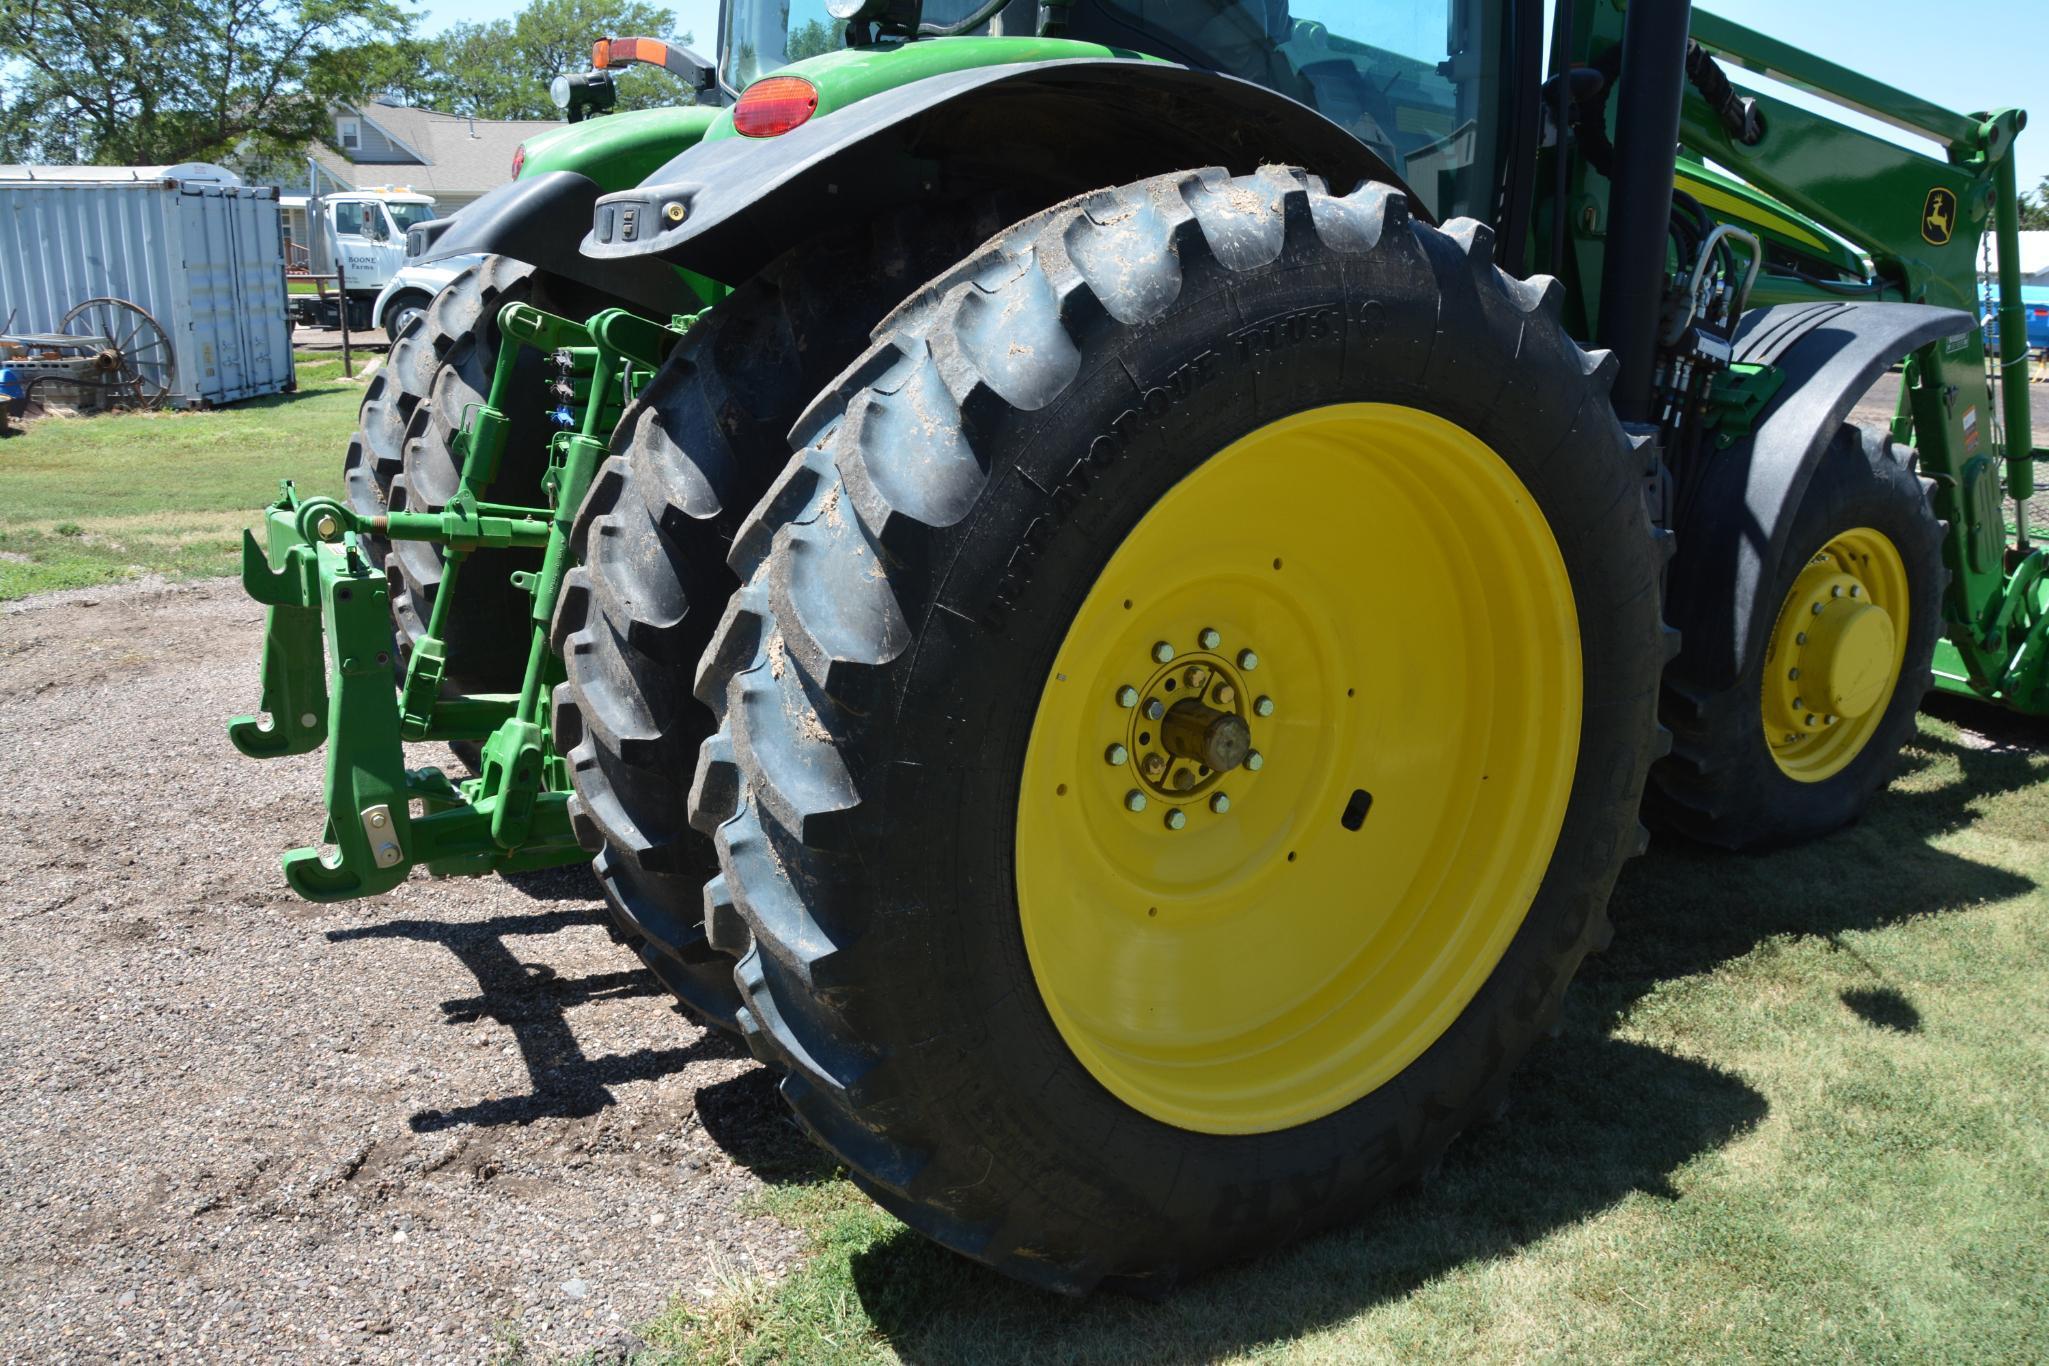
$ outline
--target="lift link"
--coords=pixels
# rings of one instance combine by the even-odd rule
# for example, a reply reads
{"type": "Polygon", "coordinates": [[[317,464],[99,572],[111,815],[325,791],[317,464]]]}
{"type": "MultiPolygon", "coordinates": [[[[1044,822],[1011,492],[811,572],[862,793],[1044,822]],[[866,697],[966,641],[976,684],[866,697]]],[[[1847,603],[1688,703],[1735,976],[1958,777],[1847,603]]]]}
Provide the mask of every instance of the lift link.
{"type": "Polygon", "coordinates": [[[327,747],[325,852],[305,847],[284,855],[284,872],[295,893],[315,902],[378,894],[402,882],[415,865],[441,875],[514,871],[580,862],[588,857],[569,828],[567,770],[552,745],[546,701],[562,670],[547,646],[547,628],[570,563],[569,535],[574,514],[606,454],[609,431],[696,315],[662,324],[612,309],[580,323],[517,302],[499,314],[501,345],[489,395],[469,413],[455,444],[462,468],[457,491],[439,512],[392,512],[365,518],[331,497],[302,498],[289,480],[264,518],[267,547],[245,532],[242,577],[247,592],[267,607],[260,707],[269,717],[237,717],[228,726],[232,742],[250,758],[280,757],[327,747]],[[531,598],[528,664],[518,694],[445,695],[446,632],[467,558],[477,548],[541,549],[541,569],[512,576],[531,598]],[[502,464],[521,352],[541,351],[556,372],[547,389],[575,424],[552,439],[543,508],[483,502],[502,464]],[[446,562],[430,619],[395,689],[388,582],[363,554],[358,538],[363,533],[441,544],[446,562]],[[482,741],[481,775],[457,784],[436,768],[406,768],[405,742],[482,741]]]}

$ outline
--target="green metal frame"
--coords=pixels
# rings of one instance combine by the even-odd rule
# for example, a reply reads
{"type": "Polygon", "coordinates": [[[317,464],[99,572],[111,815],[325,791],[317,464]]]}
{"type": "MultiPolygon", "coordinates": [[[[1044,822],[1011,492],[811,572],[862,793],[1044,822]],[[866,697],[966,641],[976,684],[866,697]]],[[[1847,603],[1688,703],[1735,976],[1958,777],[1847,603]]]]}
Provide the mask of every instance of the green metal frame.
{"type": "MultiPolygon", "coordinates": [[[[1944,551],[1951,579],[1935,666],[1937,687],[2035,713],[2049,713],[2049,580],[2043,550],[2029,545],[2021,511],[2034,493],[2034,466],[2049,454],[2034,447],[2018,260],[2018,200],[2013,148],[2027,116],[2010,108],[1971,116],[1955,113],[1710,13],[1694,11],[1694,38],[1736,68],[1759,72],[1927,139],[1946,149],[1946,160],[1935,159],[1753,90],[1768,132],[1755,147],[1736,143],[1698,97],[1688,94],[1681,135],[1688,152],[1720,164],[1806,221],[1825,227],[1868,254],[1879,289],[1874,296],[1980,312],[1978,263],[1984,235],[1991,231],[1999,247],[1999,355],[1989,358],[1984,329],[1924,347],[1907,359],[1894,435],[1918,448],[1921,472],[1937,481],[1932,501],[1951,529],[1944,551]],[[1957,220],[1945,241],[1923,230],[1932,193],[1951,195],[1957,220]]],[[[1768,275],[1758,294],[1761,302],[1844,297],[1807,283],[1768,275]]]]}
{"type": "Polygon", "coordinates": [[[267,548],[245,532],[242,579],[249,594],[267,606],[260,706],[269,718],[237,717],[228,728],[238,750],[255,759],[303,753],[327,744],[325,851],[304,847],[284,855],[284,871],[292,889],[311,901],[333,900],[388,891],[419,865],[438,875],[514,871],[579,862],[587,858],[570,829],[568,768],[551,743],[547,696],[562,674],[546,634],[571,559],[570,526],[630,395],[644,385],[697,314],[660,324],[616,308],[579,323],[515,302],[500,312],[501,343],[490,394],[469,416],[456,442],[462,470],[458,489],[440,512],[360,516],[334,498],[301,498],[288,480],[266,514],[267,548]],[[514,576],[531,597],[529,654],[519,694],[450,697],[445,690],[445,634],[468,555],[485,547],[539,548],[541,568],[514,576]],[[525,348],[541,351],[583,404],[579,425],[552,438],[541,506],[508,506],[481,501],[502,463],[518,359],[525,348]],[[442,544],[445,566],[432,614],[394,692],[393,638],[386,578],[364,556],[358,537],[364,534],[442,544]],[[408,741],[482,741],[480,776],[458,784],[434,767],[406,767],[408,741]]]}

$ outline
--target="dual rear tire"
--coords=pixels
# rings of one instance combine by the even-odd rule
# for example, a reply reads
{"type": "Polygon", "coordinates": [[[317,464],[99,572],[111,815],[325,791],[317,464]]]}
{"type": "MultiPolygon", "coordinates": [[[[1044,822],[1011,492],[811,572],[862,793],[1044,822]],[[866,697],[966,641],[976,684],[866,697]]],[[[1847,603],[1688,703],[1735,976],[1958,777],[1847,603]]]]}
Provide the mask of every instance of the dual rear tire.
{"type": "MultiPolygon", "coordinates": [[[[707,945],[732,960],[741,998],[732,1016],[805,1124],[881,1203],[938,1240],[1020,1278],[1074,1292],[1107,1281],[1150,1287],[1346,1218],[1425,1169],[1463,1127],[1499,1107],[1513,1065],[1551,1021],[1580,959],[1606,939],[1605,903],[1621,862],[1642,846],[1636,811],[1657,738],[1659,555],[1605,391],[1609,367],[1564,335],[1556,287],[1502,276],[1483,226],[1418,224],[1385,186],[1336,197],[1305,176],[1175,175],[1088,197],[1018,223],[909,299],[796,425],[798,454],[732,535],[741,578],[698,668],[697,695],[717,722],[695,767],[689,815],[718,856],[701,904],[662,884],[674,923],[702,910],[707,945]],[[1140,728],[1202,666],[1203,734],[1244,727],[1261,760],[1140,728]],[[1427,983],[1423,1009],[1393,1010],[1395,975],[1427,983]]],[[[582,714],[578,793],[601,831],[659,829],[673,796],[611,776],[659,727],[630,735],[604,672],[571,650],[565,708],[582,714]]],[[[649,558],[592,546],[585,591],[618,605],[592,649],[661,634],[649,558]]],[[[614,463],[601,507],[661,509],[687,450],[614,463]]]]}
{"type": "MultiPolygon", "coordinates": [[[[1605,906],[1621,862],[1644,846],[1638,812],[1661,735],[1659,676],[1677,641],[1659,617],[1663,546],[1646,521],[1630,450],[1605,395],[1612,366],[1565,335],[1556,284],[1505,277],[1479,224],[1421,225],[1383,185],[1335,197],[1308,176],[1176,174],[1071,201],[983,239],[990,215],[882,223],[785,257],[696,327],[626,417],[576,525],[577,558],[553,630],[567,672],[555,732],[576,776],[576,818],[621,926],[660,978],[709,1022],[742,1032],[805,1125],[879,1202],[937,1240],[1019,1278],[1070,1292],[1109,1282],[1148,1289],[1355,1215],[1432,1164],[1463,1128],[1499,1109],[1514,1065],[1552,1022],[1580,961],[1609,937],[1605,906]]],[[[1939,615],[1926,601],[1927,525],[1900,500],[1902,463],[1886,446],[1859,471],[1831,451],[1811,565],[1853,513],[1903,551],[1896,672],[1909,677],[1939,615]]],[[[1837,632],[1867,643],[1822,668],[1879,718],[1838,776],[1866,798],[1912,718],[1912,685],[1867,700],[1868,613],[1837,632]]],[[[1650,809],[1687,812],[1726,701],[1667,690],[1683,744],[1650,809]]],[[[444,380],[410,391],[394,354],[405,430],[444,380]]],[[[1758,725],[1777,715],[1761,686],[1748,694],[1758,725]]]]}
{"type": "MultiPolygon", "coordinates": [[[[488,396],[500,341],[496,316],[507,303],[528,302],[548,308],[560,288],[530,267],[503,257],[489,257],[459,274],[395,338],[386,358],[368,383],[344,466],[345,497],[356,512],[371,517],[390,511],[438,511],[457,488],[462,470],[454,442],[470,412],[488,396]]],[[[512,572],[539,568],[537,551],[489,549],[473,553],[464,572],[463,610],[451,614],[447,629],[448,683],[465,692],[517,691],[527,655],[527,634],[507,624],[525,621],[531,606],[510,580],[512,572]]],[[[358,538],[371,562],[386,573],[400,660],[425,631],[443,575],[440,547],[420,540],[394,543],[367,534],[358,538]]],[[[493,502],[535,502],[547,458],[548,428],[536,363],[515,391],[503,466],[484,496],[493,502]]]]}

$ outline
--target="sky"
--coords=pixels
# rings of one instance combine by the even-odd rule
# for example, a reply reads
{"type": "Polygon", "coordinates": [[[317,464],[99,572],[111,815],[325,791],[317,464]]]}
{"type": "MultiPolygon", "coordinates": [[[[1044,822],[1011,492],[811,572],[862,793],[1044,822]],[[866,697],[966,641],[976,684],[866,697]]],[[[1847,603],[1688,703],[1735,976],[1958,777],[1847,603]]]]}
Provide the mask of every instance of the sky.
{"type": "MultiPolygon", "coordinates": [[[[2049,178],[2049,0],[1960,0],[1931,6],[1926,0],[1699,0],[1700,7],[1804,48],[1891,85],[1960,112],[2007,106],[2034,107],[2037,124],[2018,141],[2018,170],[2024,191],[2049,178]]],[[[419,0],[425,30],[432,32],[456,22],[496,20],[517,7],[517,0],[419,0]]],[[[675,0],[680,28],[694,32],[698,52],[713,56],[718,0],[675,0]]],[[[1896,131],[1842,114],[1845,119],[1896,141],[1902,138],[1896,131]]],[[[1795,93],[1796,103],[1813,103],[1795,93]]]]}

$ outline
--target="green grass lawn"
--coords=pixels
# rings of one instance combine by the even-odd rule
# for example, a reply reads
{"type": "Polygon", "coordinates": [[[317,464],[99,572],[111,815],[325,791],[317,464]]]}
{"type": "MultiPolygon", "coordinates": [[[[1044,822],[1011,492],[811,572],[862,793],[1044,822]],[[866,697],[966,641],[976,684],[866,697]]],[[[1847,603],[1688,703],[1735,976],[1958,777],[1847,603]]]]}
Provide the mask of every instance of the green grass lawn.
{"type": "Polygon", "coordinates": [[[342,380],[339,356],[308,352],[298,357],[298,392],[238,403],[218,410],[39,419],[0,444],[0,602],[52,589],[93,586],[153,572],[177,579],[232,574],[238,570],[240,533],[275,496],[280,478],[295,478],[304,492],[338,494],[345,447],[353,431],[368,358],[358,360],[356,381],[342,380]]]}
{"type": "Polygon", "coordinates": [[[759,1159],[774,1180],[760,1207],[810,1235],[810,1258],[778,1285],[734,1279],[707,1304],[682,1303],[644,1331],[660,1361],[1184,1362],[1601,1359],[2041,1361],[2049,1352],[2049,867],[2049,725],[1950,706],[1927,718],[1896,782],[1861,825],[1803,849],[1755,858],[1660,846],[1626,871],[1616,901],[1617,939],[1575,985],[1562,1038],[1540,1046],[1520,1073],[1507,1118],[1463,1138],[1434,1178],[1354,1228],[1201,1280],[1157,1304],[1110,1295],[1069,1303],[1019,1287],[929,1244],[874,1207],[792,1138],[759,1159]]]}

